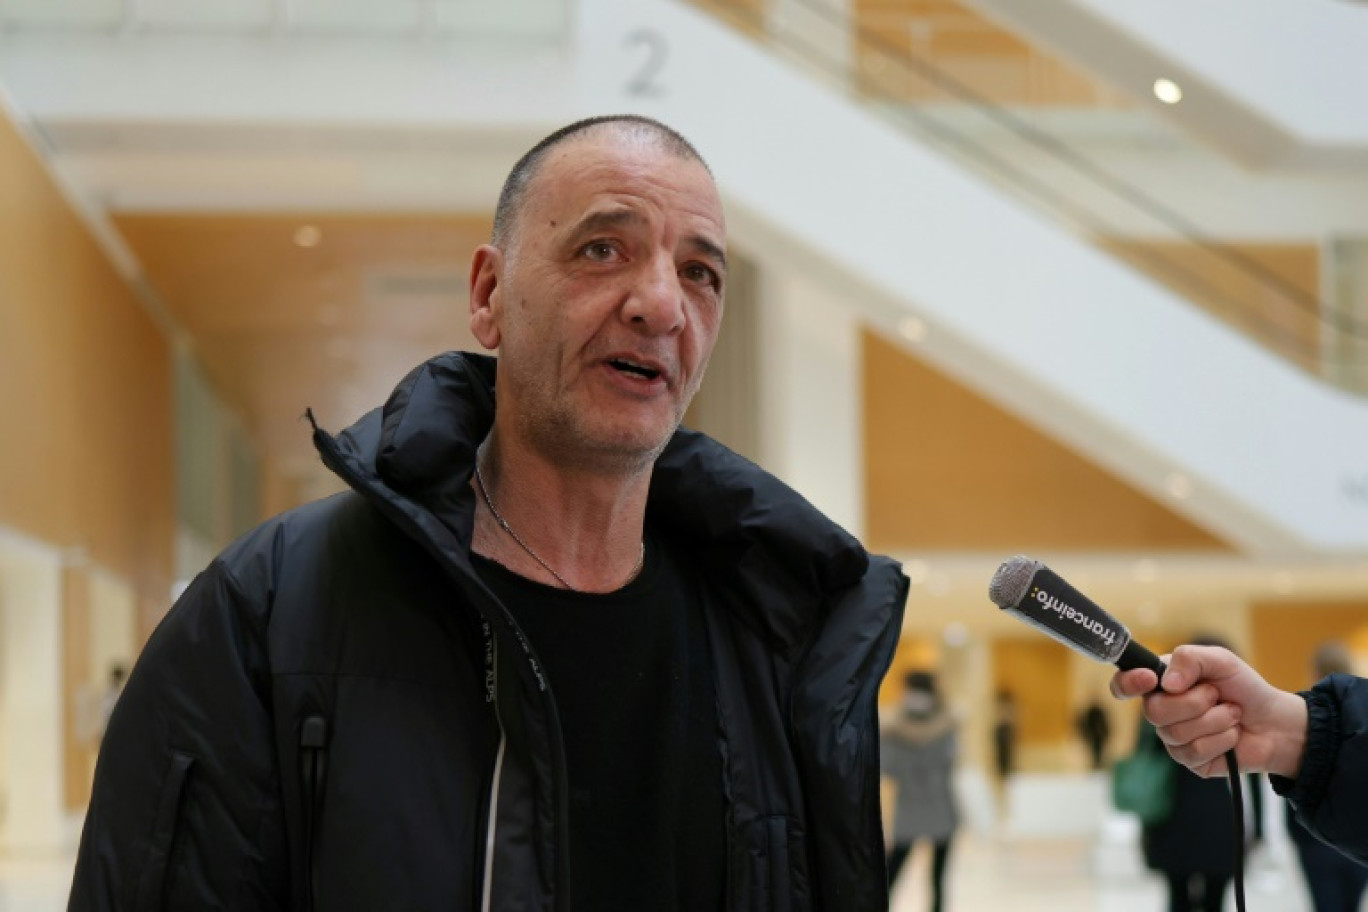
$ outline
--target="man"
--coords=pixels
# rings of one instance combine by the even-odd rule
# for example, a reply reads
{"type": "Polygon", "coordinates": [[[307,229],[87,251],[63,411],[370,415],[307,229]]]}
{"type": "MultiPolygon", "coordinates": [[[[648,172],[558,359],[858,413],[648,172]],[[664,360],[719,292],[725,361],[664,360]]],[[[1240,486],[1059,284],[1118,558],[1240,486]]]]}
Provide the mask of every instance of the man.
{"type": "Polygon", "coordinates": [[[845,912],[887,908],[880,818],[875,693],[896,641],[907,581],[768,474],[678,423],[700,381],[720,323],[726,272],[725,227],[716,188],[696,151],[670,129],[641,117],[581,121],[549,136],[516,165],[501,195],[492,243],[475,251],[471,279],[471,328],[500,360],[445,354],[414,370],[383,407],[337,437],[314,431],[321,457],[353,490],[277,517],[237,542],[197,579],[150,640],[112,720],[78,859],[72,909],[827,910],[845,912]]]}
{"type": "Polygon", "coordinates": [[[1256,671],[1229,650],[1211,646],[1180,646],[1173,652],[1159,690],[1154,672],[1142,668],[1115,674],[1111,691],[1122,699],[1144,695],[1146,713],[1172,757],[1202,777],[1226,775],[1225,753],[1234,748],[1242,772],[1268,772],[1275,791],[1287,797],[1299,820],[1312,833],[1358,861],[1368,865],[1368,775],[1368,680],[1345,674],[1333,674],[1300,695],[1282,691],[1268,684],[1256,671]]]}

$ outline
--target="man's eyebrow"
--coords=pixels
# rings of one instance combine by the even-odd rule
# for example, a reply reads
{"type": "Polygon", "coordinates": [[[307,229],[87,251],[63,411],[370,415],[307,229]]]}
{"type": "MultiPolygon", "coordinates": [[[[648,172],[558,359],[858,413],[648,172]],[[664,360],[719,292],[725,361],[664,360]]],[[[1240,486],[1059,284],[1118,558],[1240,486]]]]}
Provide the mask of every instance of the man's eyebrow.
{"type": "Polygon", "coordinates": [[[721,269],[725,273],[727,269],[727,259],[725,250],[718,244],[703,235],[693,235],[688,239],[690,244],[701,252],[704,256],[713,260],[721,269]]]}
{"type": "Polygon", "coordinates": [[[646,220],[642,214],[631,209],[623,208],[602,210],[589,213],[574,226],[570,233],[571,237],[576,238],[602,230],[642,223],[646,220]]]}

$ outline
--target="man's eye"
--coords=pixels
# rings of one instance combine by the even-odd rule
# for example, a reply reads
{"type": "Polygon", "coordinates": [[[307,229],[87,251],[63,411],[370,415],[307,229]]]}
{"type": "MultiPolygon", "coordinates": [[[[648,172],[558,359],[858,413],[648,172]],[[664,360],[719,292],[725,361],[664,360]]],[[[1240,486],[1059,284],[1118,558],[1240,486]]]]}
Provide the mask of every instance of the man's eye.
{"type": "Polygon", "coordinates": [[[584,249],[584,253],[589,259],[597,261],[605,261],[609,259],[614,255],[615,251],[611,243],[601,241],[588,243],[584,249]]]}
{"type": "Polygon", "coordinates": [[[710,268],[697,263],[686,265],[683,270],[684,277],[689,281],[714,286],[720,285],[716,273],[710,268]]]}

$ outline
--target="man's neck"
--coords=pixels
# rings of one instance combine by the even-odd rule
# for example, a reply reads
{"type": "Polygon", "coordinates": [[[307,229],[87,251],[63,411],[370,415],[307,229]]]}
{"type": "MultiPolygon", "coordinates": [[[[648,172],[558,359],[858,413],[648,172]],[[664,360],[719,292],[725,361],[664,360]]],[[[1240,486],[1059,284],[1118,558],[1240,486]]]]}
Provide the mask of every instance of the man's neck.
{"type": "Polygon", "coordinates": [[[651,477],[650,470],[628,474],[554,465],[529,448],[509,446],[493,431],[477,453],[478,471],[472,481],[477,499],[473,550],[531,579],[580,591],[605,592],[617,590],[640,571],[645,505],[651,477]]]}

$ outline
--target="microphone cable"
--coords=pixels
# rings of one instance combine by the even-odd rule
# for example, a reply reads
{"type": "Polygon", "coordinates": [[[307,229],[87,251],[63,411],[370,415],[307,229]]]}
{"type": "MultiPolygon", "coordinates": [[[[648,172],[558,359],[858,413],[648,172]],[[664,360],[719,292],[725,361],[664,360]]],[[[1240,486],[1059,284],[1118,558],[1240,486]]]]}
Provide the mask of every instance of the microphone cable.
{"type": "MultiPolygon", "coordinates": [[[[1231,748],[1225,755],[1232,804],[1234,828],[1234,867],[1233,884],[1236,908],[1236,912],[1246,912],[1244,872],[1245,866],[1245,825],[1243,791],[1240,772],[1235,749],[1231,748]]],[[[1167,664],[1160,659],[1151,670],[1155,671],[1160,683],[1156,683],[1155,692],[1162,691],[1162,678],[1167,669],[1167,664]]]]}
{"type": "Polygon", "coordinates": [[[1245,828],[1243,794],[1240,773],[1234,748],[1225,754],[1231,791],[1234,816],[1235,846],[1234,892],[1237,912],[1246,912],[1244,882],[1245,852],[1245,828]]]}

